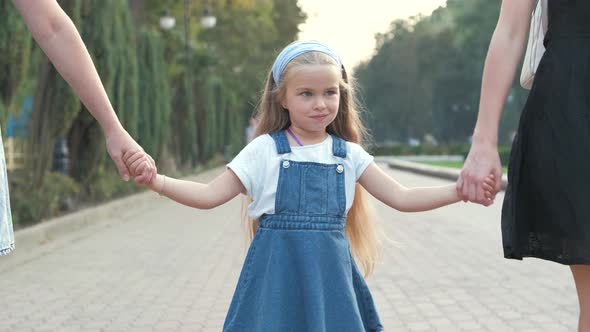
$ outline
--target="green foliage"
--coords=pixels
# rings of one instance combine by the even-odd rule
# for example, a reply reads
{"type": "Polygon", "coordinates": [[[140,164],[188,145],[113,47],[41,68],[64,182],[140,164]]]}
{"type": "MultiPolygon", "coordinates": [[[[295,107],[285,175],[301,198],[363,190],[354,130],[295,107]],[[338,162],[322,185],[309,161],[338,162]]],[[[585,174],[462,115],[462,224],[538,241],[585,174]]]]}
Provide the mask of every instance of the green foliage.
{"type": "MultiPolygon", "coordinates": [[[[426,18],[420,16],[393,22],[388,32],[377,36],[377,48],[375,57],[355,68],[365,103],[372,115],[367,121],[377,141],[405,141],[410,137],[419,138],[431,132],[440,142],[466,142],[473,130],[477,115],[483,66],[489,42],[499,14],[499,5],[498,1],[475,0],[471,1],[448,0],[446,7],[439,8],[426,18]]],[[[509,143],[509,134],[516,129],[516,120],[527,94],[515,81],[511,93],[511,102],[507,103],[500,129],[500,142],[509,143]]]]}
{"type": "Polygon", "coordinates": [[[141,95],[140,104],[140,108],[142,112],[139,123],[139,132],[138,141],[142,147],[156,159],[159,157],[167,141],[168,135],[170,128],[171,104],[170,89],[166,73],[163,44],[161,35],[150,29],[143,29],[140,34],[140,40],[138,53],[140,70],[139,77],[141,95]]]}
{"type": "MultiPolygon", "coordinates": [[[[91,55],[113,106],[122,124],[133,137],[138,135],[139,115],[138,70],[135,33],[127,2],[110,0],[101,2],[83,2],[81,10],[81,18],[83,22],[81,30],[82,36],[91,55]]],[[[72,163],[72,174],[75,178],[86,186],[93,182],[93,176],[107,163],[112,163],[108,160],[104,144],[104,137],[99,125],[92,117],[89,112],[82,112],[76,117],[69,130],[70,159],[72,163]]]]}
{"type": "Polygon", "coordinates": [[[246,118],[244,112],[240,112],[238,107],[238,103],[236,95],[232,93],[227,96],[228,111],[227,114],[229,123],[229,127],[226,132],[229,137],[229,141],[225,143],[229,145],[229,157],[235,156],[240,151],[243,146],[245,138],[245,130],[243,124],[246,118]]]}
{"type": "Polygon", "coordinates": [[[93,1],[83,2],[82,13],[82,17],[83,23],[81,31],[82,37],[92,57],[108,95],[111,96],[113,87],[115,66],[114,61],[115,57],[121,56],[120,46],[113,37],[124,31],[114,31],[115,15],[115,4],[119,1],[113,0],[105,0],[103,1],[93,1]]]}
{"type": "Polygon", "coordinates": [[[132,182],[124,182],[116,175],[117,171],[112,163],[100,167],[92,174],[84,191],[84,199],[93,202],[101,202],[110,200],[137,192],[144,189],[143,187],[132,182]]]}
{"type": "Polygon", "coordinates": [[[10,1],[0,1],[0,73],[0,103],[4,103],[4,107],[0,110],[0,124],[5,125],[8,113],[18,111],[19,103],[14,98],[18,90],[23,88],[22,85],[26,83],[28,71],[31,61],[31,49],[32,39],[22,19],[10,1]]]}
{"type": "Polygon", "coordinates": [[[224,110],[222,102],[223,100],[221,88],[222,84],[220,79],[212,77],[205,83],[205,93],[204,97],[205,105],[205,120],[202,127],[204,136],[202,139],[203,143],[204,158],[207,159],[211,157],[218,149],[220,144],[219,139],[219,124],[222,118],[224,110]]]}
{"type": "MultiPolygon", "coordinates": [[[[5,106],[3,101],[1,99],[0,102],[0,118],[1,118],[5,121],[4,119],[6,118],[7,113],[6,106],[5,106]]],[[[2,130],[2,128],[0,128],[0,133],[2,130]]],[[[4,123],[6,123],[5,122],[1,122],[4,123]]]]}
{"type": "Polygon", "coordinates": [[[31,117],[30,130],[27,151],[28,156],[25,160],[28,168],[32,171],[32,182],[38,185],[42,185],[51,164],[53,153],[53,147],[56,140],[60,135],[64,135],[67,130],[80,109],[80,105],[76,96],[65,80],[61,77],[47,59],[43,59],[41,67],[41,75],[39,79],[39,84],[34,97],[33,111],[31,117]]]}
{"type": "MultiPolygon", "coordinates": [[[[30,171],[32,183],[42,186],[52,161],[54,143],[56,138],[66,133],[80,109],[78,99],[70,87],[57,72],[53,66],[45,56],[40,56],[40,52],[36,52],[35,58],[39,57],[39,69],[30,72],[39,76],[27,80],[27,83],[38,82],[34,95],[34,101],[33,110],[30,121],[29,139],[27,143],[26,169],[30,171]]],[[[70,15],[75,23],[79,23],[80,13],[79,1],[71,0],[61,3],[62,8],[70,15]]]]}
{"type": "Polygon", "coordinates": [[[11,206],[13,222],[17,228],[48,218],[55,216],[60,212],[63,202],[67,199],[71,198],[79,192],[79,186],[73,179],[59,173],[51,172],[46,175],[46,180],[42,186],[38,187],[32,184],[30,180],[31,174],[24,170],[20,170],[12,172],[8,175],[11,200],[11,206]]]}
{"type": "Polygon", "coordinates": [[[500,146],[498,149],[499,154],[501,161],[503,165],[508,165],[511,152],[511,146],[500,146]]]}
{"type": "Polygon", "coordinates": [[[193,168],[196,164],[198,159],[198,134],[196,114],[195,93],[194,94],[195,85],[193,77],[186,74],[182,80],[182,86],[174,90],[176,94],[173,99],[175,103],[175,114],[171,117],[171,121],[177,129],[172,134],[175,140],[176,150],[176,158],[181,165],[189,165],[193,168]]]}
{"type": "Polygon", "coordinates": [[[114,77],[112,98],[113,106],[122,124],[131,136],[135,137],[138,133],[139,113],[139,75],[138,60],[136,48],[136,37],[133,23],[127,3],[122,1],[115,1],[113,5],[113,23],[111,47],[109,51],[116,55],[113,59],[114,77]]]}
{"type": "MultiPolygon", "coordinates": [[[[389,156],[405,156],[428,155],[460,155],[465,159],[469,153],[470,145],[465,143],[459,144],[451,144],[431,145],[425,144],[417,146],[411,146],[403,144],[391,145],[377,145],[368,148],[369,152],[374,155],[389,156]]],[[[498,150],[502,164],[503,165],[508,165],[511,148],[509,145],[499,145],[498,150]]]]}
{"type": "MultiPolygon", "coordinates": [[[[243,147],[245,122],[252,112],[264,79],[278,50],[298,37],[298,26],[306,19],[296,1],[270,0],[228,0],[210,1],[218,23],[214,29],[206,30],[199,25],[198,20],[206,2],[145,0],[132,2],[113,0],[98,1],[60,0],[60,4],[76,25],[87,47],[116,113],[126,129],[160,165],[164,156],[172,156],[173,162],[193,170],[199,164],[208,164],[208,159],[218,161],[235,154],[243,147]],[[164,8],[170,8],[177,21],[177,26],[169,31],[162,31],[158,25],[158,18],[164,8]],[[189,32],[185,36],[185,22],[189,32]]],[[[0,122],[4,126],[9,109],[19,105],[24,97],[34,94],[34,108],[31,120],[31,133],[26,171],[37,187],[30,204],[21,184],[13,190],[13,209],[17,210],[15,218],[25,223],[56,214],[55,201],[42,202],[43,198],[53,197],[57,191],[72,193],[82,200],[104,200],[134,191],[137,187],[121,182],[106,153],[103,134],[95,119],[83,109],[77,97],[41,52],[32,45],[31,38],[22,21],[9,2],[0,0],[0,68],[4,74],[0,78],[0,122]],[[56,177],[49,170],[53,156],[53,144],[59,135],[67,136],[71,175],[81,190],[51,189],[56,177]]]]}
{"type": "Polygon", "coordinates": [[[435,146],[426,144],[417,146],[411,146],[403,144],[399,144],[397,145],[384,145],[374,146],[369,148],[370,153],[376,155],[404,156],[423,155],[459,155],[466,157],[469,151],[470,145],[468,144],[448,144],[435,146]]]}
{"type": "Polygon", "coordinates": [[[216,153],[221,153],[228,157],[235,155],[243,146],[244,142],[244,120],[243,112],[239,112],[239,105],[237,101],[236,91],[229,89],[227,84],[218,77],[211,77],[205,84],[205,91],[203,96],[205,108],[204,119],[200,122],[201,126],[199,130],[203,134],[201,138],[203,145],[203,157],[205,160],[210,158],[216,153]]]}
{"type": "Polygon", "coordinates": [[[278,51],[296,38],[299,24],[306,19],[296,2],[277,0],[257,0],[221,1],[209,2],[217,19],[217,25],[212,29],[207,30],[200,26],[195,18],[199,17],[203,10],[203,2],[169,2],[147,1],[146,6],[152,14],[142,16],[155,22],[162,9],[169,8],[178,25],[172,30],[161,32],[166,46],[165,52],[174,108],[172,123],[175,129],[171,134],[171,141],[180,164],[187,164],[189,159],[194,167],[196,161],[203,162],[216,153],[227,153],[232,156],[243,146],[245,121],[252,113],[265,77],[278,51]],[[185,27],[189,30],[189,45],[186,45],[185,27]]]}

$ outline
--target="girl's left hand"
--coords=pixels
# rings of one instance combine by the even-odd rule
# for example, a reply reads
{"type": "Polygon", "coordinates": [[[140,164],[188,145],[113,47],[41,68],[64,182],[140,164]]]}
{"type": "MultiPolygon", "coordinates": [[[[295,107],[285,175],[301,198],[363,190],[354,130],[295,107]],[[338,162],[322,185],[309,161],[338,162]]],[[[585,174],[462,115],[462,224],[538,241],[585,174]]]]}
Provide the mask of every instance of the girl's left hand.
{"type": "Polygon", "coordinates": [[[489,174],[484,180],[482,183],[482,190],[483,188],[485,198],[491,203],[489,204],[493,204],[494,201],[497,193],[496,189],[496,184],[495,175],[493,174],[489,174]]]}

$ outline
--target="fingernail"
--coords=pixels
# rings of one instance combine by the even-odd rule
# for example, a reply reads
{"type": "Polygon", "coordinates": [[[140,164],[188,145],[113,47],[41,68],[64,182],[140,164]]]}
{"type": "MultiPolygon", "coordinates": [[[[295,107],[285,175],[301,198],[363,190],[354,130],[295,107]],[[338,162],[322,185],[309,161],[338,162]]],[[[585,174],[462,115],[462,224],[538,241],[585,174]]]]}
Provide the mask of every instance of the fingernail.
{"type": "Polygon", "coordinates": [[[125,182],[129,181],[129,177],[126,173],[123,177],[123,179],[125,182]]]}

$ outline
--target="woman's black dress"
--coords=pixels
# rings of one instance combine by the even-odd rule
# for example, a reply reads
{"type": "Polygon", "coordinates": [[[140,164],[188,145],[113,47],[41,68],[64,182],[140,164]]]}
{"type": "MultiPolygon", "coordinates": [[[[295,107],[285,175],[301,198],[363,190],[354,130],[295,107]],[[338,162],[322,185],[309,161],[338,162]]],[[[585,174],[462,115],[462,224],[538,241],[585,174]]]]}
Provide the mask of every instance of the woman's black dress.
{"type": "Polygon", "coordinates": [[[509,166],[508,182],[502,213],[502,229],[504,253],[506,258],[521,259],[525,257],[534,257],[569,265],[576,264],[590,264],[590,0],[548,0],[549,27],[545,41],[546,51],[539,65],[533,86],[520,119],[518,131],[513,144],[509,166]]]}

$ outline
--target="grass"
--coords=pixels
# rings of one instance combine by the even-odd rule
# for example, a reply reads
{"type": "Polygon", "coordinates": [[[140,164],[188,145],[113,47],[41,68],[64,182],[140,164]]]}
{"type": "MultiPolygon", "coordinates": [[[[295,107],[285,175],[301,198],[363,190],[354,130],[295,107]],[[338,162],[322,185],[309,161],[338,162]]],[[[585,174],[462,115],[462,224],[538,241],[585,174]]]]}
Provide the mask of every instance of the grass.
{"type": "MultiPolygon", "coordinates": [[[[461,169],[463,166],[463,162],[457,161],[452,161],[446,162],[442,161],[438,162],[439,161],[425,161],[420,163],[427,164],[437,166],[453,168],[461,169]]],[[[507,167],[503,165],[503,172],[507,174],[507,167]]]]}

